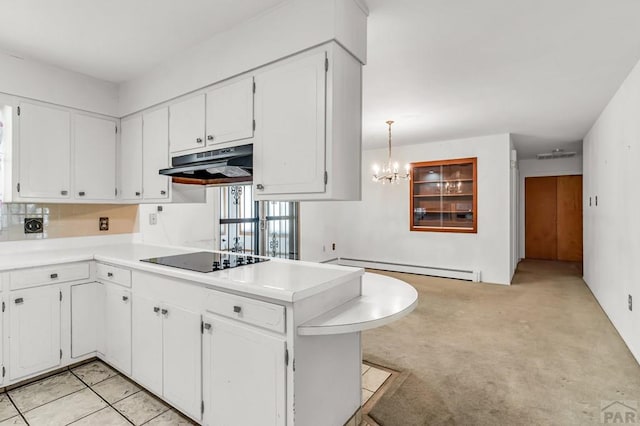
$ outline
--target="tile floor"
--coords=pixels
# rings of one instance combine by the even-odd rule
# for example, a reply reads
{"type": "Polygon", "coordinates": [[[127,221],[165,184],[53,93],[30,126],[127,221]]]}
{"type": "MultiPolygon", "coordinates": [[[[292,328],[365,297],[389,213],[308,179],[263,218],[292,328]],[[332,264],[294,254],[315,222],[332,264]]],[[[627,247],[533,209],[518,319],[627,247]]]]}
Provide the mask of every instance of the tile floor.
{"type": "MultiPolygon", "coordinates": [[[[195,424],[170,406],[158,399],[99,360],[87,363],[0,394],[0,425],[75,425],[147,425],[151,426],[172,425],[191,425],[195,424]]],[[[392,374],[367,364],[362,364],[362,396],[364,405],[392,374]]]]}
{"type": "Polygon", "coordinates": [[[97,360],[0,394],[0,425],[93,425],[191,425],[195,424],[169,406],[100,361],[97,360]]]}

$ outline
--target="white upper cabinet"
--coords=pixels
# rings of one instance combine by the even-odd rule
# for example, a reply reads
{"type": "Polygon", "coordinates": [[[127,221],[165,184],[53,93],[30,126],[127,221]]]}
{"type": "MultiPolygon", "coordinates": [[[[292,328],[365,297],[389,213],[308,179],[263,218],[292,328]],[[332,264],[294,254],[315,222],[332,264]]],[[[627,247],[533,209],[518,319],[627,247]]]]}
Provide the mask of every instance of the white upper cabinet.
{"type": "Polygon", "coordinates": [[[325,165],[325,65],[326,51],[321,51],[310,55],[306,55],[256,75],[256,110],[257,130],[259,141],[254,147],[254,182],[258,195],[267,194],[322,193],[325,189],[324,179],[325,165]]]}
{"type": "Polygon", "coordinates": [[[253,76],[229,83],[218,85],[206,93],[206,141],[207,145],[219,144],[253,137],[254,133],[253,101],[254,89],[253,76]]]}
{"type": "Polygon", "coordinates": [[[143,138],[142,134],[143,130],[142,116],[138,115],[127,119],[123,119],[121,123],[119,159],[120,173],[120,195],[123,200],[138,200],[142,199],[142,190],[143,186],[142,177],[143,148],[142,143],[143,138]]]}
{"type": "Polygon", "coordinates": [[[169,135],[171,152],[173,153],[198,148],[205,146],[205,95],[201,94],[171,105],[169,108],[170,112],[169,135]]]}
{"type": "Polygon", "coordinates": [[[75,114],[74,119],[74,198],[79,199],[102,200],[113,200],[116,196],[116,161],[117,125],[116,121],[80,114],[75,114]]]}
{"type": "Polygon", "coordinates": [[[168,108],[165,107],[143,114],[143,160],[142,164],[143,176],[143,195],[145,200],[156,200],[167,199],[169,196],[169,178],[158,173],[160,169],[168,168],[169,162],[169,119],[168,108]]]}
{"type": "Polygon", "coordinates": [[[19,121],[19,166],[18,191],[20,198],[68,199],[70,195],[70,127],[71,115],[69,111],[52,107],[21,102],[20,106],[19,121]]]}
{"type": "Polygon", "coordinates": [[[254,187],[257,200],[359,200],[361,195],[361,64],[341,47],[332,43],[274,64],[256,73],[255,113],[256,131],[254,142],[254,187]]]}

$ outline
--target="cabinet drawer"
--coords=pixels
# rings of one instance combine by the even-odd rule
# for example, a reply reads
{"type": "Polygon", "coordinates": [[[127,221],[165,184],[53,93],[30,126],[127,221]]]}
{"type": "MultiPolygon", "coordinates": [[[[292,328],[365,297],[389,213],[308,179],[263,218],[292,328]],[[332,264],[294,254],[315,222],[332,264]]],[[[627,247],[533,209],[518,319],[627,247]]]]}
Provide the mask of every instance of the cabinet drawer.
{"type": "Polygon", "coordinates": [[[213,291],[209,291],[207,296],[206,303],[206,309],[213,313],[278,332],[285,333],[285,309],[283,306],[239,296],[213,291]]]}
{"type": "Polygon", "coordinates": [[[100,263],[96,263],[96,275],[98,280],[103,281],[108,281],[128,287],[131,287],[131,272],[130,270],[110,265],[100,263]]]}
{"type": "Polygon", "coordinates": [[[43,267],[32,268],[14,271],[10,272],[10,286],[11,290],[33,287],[48,284],[89,279],[89,263],[77,263],[75,264],[69,264],[55,265],[43,267]]]}

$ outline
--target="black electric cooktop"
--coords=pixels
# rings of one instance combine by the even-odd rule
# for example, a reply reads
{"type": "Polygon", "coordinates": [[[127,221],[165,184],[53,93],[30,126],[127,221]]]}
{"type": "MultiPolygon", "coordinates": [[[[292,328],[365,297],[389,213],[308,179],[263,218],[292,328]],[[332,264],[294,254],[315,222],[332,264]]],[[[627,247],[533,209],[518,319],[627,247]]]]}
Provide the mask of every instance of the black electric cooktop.
{"type": "Polygon", "coordinates": [[[214,253],[205,251],[177,255],[144,259],[140,261],[156,264],[205,273],[234,268],[264,262],[270,260],[253,256],[236,253],[214,253]]]}

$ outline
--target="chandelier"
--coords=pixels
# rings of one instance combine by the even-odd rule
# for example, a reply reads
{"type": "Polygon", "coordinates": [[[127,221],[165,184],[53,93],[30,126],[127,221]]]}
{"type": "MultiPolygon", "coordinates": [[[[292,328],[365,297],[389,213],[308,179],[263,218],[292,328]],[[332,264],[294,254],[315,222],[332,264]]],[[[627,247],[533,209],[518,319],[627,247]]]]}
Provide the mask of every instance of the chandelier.
{"type": "Polygon", "coordinates": [[[399,172],[399,166],[397,162],[393,162],[391,156],[391,143],[392,139],[391,134],[391,126],[395,121],[390,120],[385,122],[388,124],[388,161],[382,165],[382,168],[376,164],[373,165],[373,175],[372,180],[375,182],[381,182],[382,184],[389,183],[396,183],[400,180],[408,179],[410,175],[409,171],[410,169],[409,164],[406,164],[402,173],[399,172]]]}

